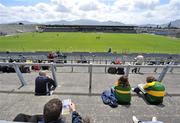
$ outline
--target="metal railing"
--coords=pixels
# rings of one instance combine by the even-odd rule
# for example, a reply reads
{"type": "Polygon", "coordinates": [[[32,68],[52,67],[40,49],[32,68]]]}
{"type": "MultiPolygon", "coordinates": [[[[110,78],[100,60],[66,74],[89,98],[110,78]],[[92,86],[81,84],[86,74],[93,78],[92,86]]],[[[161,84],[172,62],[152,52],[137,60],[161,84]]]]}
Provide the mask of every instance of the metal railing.
{"type": "Polygon", "coordinates": [[[176,68],[180,68],[180,65],[120,65],[108,64],[110,65],[104,64],[91,64],[93,63],[87,64],[64,64],[48,63],[15,63],[17,62],[11,63],[6,63],[0,62],[0,66],[13,66],[22,85],[22,86],[27,85],[27,83],[24,78],[19,68],[20,65],[25,65],[32,66],[36,65],[43,66],[47,66],[51,67],[52,76],[57,85],[58,85],[57,83],[55,67],[84,67],[88,67],[89,77],[89,94],[91,94],[92,90],[92,81],[93,67],[98,67],[102,68],[111,67],[120,67],[125,68],[125,75],[129,75],[130,68],[138,67],[143,68],[163,68],[163,69],[160,74],[157,80],[161,82],[165,76],[168,70],[171,68],[171,69],[176,68]]]}

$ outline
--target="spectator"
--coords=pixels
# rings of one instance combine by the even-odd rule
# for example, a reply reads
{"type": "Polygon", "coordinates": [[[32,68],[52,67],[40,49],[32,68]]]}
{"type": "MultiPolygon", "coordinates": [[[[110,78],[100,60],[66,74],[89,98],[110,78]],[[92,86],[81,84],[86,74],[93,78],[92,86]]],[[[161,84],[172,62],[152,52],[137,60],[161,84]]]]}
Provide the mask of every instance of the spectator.
{"type": "Polygon", "coordinates": [[[62,107],[62,102],[58,99],[53,99],[49,101],[45,104],[43,112],[43,118],[45,123],[49,123],[52,122],[57,123],[61,123],[65,122],[63,118],[61,117],[62,109],[63,105],[62,107]]]}
{"type": "Polygon", "coordinates": [[[90,119],[87,117],[83,119],[78,113],[76,110],[75,105],[76,104],[72,103],[71,102],[70,109],[72,113],[72,123],[90,123],[90,119]]]}
{"type": "Polygon", "coordinates": [[[131,98],[131,94],[130,90],[131,92],[131,87],[129,83],[128,78],[127,76],[121,76],[118,81],[119,82],[116,82],[112,88],[114,90],[114,94],[116,98],[117,99],[119,104],[130,104],[131,98]]]}
{"type": "Polygon", "coordinates": [[[40,75],[36,78],[35,83],[35,95],[51,95],[53,91],[57,86],[57,85],[53,79],[52,79],[48,76],[47,75],[45,71],[40,71],[39,74],[40,75]]]}
{"type": "MultiPolygon", "coordinates": [[[[144,61],[144,56],[142,55],[138,55],[134,60],[136,61],[135,65],[142,65],[144,61]]],[[[140,73],[140,67],[135,67],[132,71],[132,73],[140,73]]]]}
{"type": "Polygon", "coordinates": [[[133,116],[132,118],[134,123],[164,123],[161,121],[157,121],[157,118],[155,117],[152,118],[152,121],[140,121],[140,120],[135,117],[137,116],[133,116]]]}
{"type": "Polygon", "coordinates": [[[122,64],[121,60],[119,59],[114,59],[116,60],[111,63],[118,64],[122,64]]]}
{"type": "Polygon", "coordinates": [[[167,64],[173,65],[174,63],[172,55],[171,57],[170,55],[167,59],[167,64]]]}
{"type": "Polygon", "coordinates": [[[54,56],[53,52],[49,52],[47,58],[48,56],[49,62],[54,62],[54,56]]]}
{"type": "MultiPolygon", "coordinates": [[[[55,98],[53,99],[52,99],[45,104],[43,111],[43,115],[34,115],[32,116],[24,114],[20,114],[17,116],[16,117],[13,121],[24,122],[30,122],[47,123],[66,123],[66,121],[64,117],[62,115],[62,110],[63,106],[62,101],[56,98],[55,98]]],[[[76,104],[72,103],[71,102],[70,109],[72,113],[72,123],[90,123],[90,120],[88,118],[84,119],[77,113],[79,112],[76,112],[75,105],[76,104]]]]}
{"type": "Polygon", "coordinates": [[[161,104],[163,101],[163,99],[165,95],[165,88],[163,84],[159,82],[157,82],[155,78],[152,76],[150,76],[146,78],[146,82],[148,83],[144,84],[139,84],[138,87],[135,88],[134,91],[135,92],[139,94],[139,92],[142,92],[145,97],[146,100],[151,104],[161,104]]]}
{"type": "Polygon", "coordinates": [[[103,103],[108,105],[112,107],[113,107],[113,108],[118,106],[118,104],[124,104],[122,105],[130,104],[131,98],[131,94],[130,92],[131,88],[128,81],[128,77],[126,76],[121,76],[118,81],[119,82],[116,82],[112,88],[110,89],[112,90],[107,90],[102,93],[101,97],[103,101],[103,103]]]}
{"type": "Polygon", "coordinates": [[[108,53],[111,53],[112,52],[112,48],[109,48],[108,51],[108,53]]]}

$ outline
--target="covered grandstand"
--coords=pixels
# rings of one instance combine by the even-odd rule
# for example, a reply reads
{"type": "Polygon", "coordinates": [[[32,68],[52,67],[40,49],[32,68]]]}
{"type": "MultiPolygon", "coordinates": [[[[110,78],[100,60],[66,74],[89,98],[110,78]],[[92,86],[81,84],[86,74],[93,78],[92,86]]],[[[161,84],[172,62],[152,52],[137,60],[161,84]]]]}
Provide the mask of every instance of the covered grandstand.
{"type": "Polygon", "coordinates": [[[97,25],[42,25],[38,27],[40,31],[47,32],[104,32],[119,33],[136,33],[135,27],[137,26],[113,26],[97,25]]]}

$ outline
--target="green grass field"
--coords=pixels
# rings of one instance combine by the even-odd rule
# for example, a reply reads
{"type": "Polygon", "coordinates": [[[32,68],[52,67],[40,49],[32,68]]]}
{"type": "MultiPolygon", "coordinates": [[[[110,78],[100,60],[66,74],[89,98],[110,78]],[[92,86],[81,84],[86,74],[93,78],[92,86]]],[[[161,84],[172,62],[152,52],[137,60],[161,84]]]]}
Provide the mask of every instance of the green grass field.
{"type": "Polygon", "coordinates": [[[137,52],[140,53],[174,53],[179,54],[180,52],[180,39],[175,39],[168,37],[154,35],[144,34],[130,34],[108,33],[82,33],[78,32],[58,33],[55,32],[51,33],[26,33],[14,36],[12,36],[0,37],[0,51],[22,51],[26,52],[31,51],[60,51],[69,52],[74,51],[95,52],[107,52],[110,47],[112,48],[112,52],[116,52],[120,53],[124,52],[133,53],[137,52]]]}

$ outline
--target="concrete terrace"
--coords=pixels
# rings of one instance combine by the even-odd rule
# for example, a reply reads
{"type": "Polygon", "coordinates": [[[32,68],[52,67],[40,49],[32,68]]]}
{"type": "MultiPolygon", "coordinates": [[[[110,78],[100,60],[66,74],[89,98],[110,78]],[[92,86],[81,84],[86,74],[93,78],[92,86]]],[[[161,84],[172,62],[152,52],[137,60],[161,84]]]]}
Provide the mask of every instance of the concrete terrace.
{"type": "MultiPolygon", "coordinates": [[[[42,114],[44,104],[48,101],[53,98],[60,98],[61,100],[69,98],[76,104],[76,109],[83,117],[88,116],[91,118],[91,123],[132,123],[132,116],[135,115],[140,119],[149,120],[154,116],[166,123],[180,123],[180,94],[179,90],[180,86],[180,69],[174,69],[173,73],[167,73],[167,74],[163,81],[166,87],[168,93],[164,100],[163,105],[157,106],[152,105],[148,105],[142,98],[133,93],[131,105],[127,106],[120,105],[116,108],[112,108],[106,105],[104,105],[101,99],[100,94],[103,90],[109,89],[113,83],[119,78],[119,75],[112,75],[103,73],[105,68],[93,68],[92,96],[88,95],[89,74],[85,68],[74,67],[74,73],[69,73],[71,70],[71,68],[62,68],[58,68],[56,73],[59,86],[58,87],[52,96],[34,96],[34,80],[38,74],[38,72],[32,72],[29,74],[23,74],[28,85],[19,89],[20,85],[20,81],[15,73],[0,73],[0,120],[5,120],[12,121],[15,116],[20,113],[33,114],[42,114]]],[[[156,77],[159,75],[152,72],[155,69],[149,69],[145,68],[141,71],[145,73],[144,75],[136,74],[130,74],[129,79],[131,86],[134,87],[139,83],[145,82],[145,78],[150,75],[155,75],[156,77]]],[[[70,116],[66,116],[67,118],[67,122],[70,123],[71,121],[70,116]]],[[[162,70],[158,69],[158,73],[162,70]]]]}

